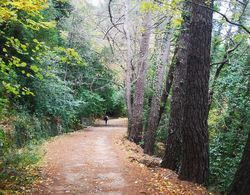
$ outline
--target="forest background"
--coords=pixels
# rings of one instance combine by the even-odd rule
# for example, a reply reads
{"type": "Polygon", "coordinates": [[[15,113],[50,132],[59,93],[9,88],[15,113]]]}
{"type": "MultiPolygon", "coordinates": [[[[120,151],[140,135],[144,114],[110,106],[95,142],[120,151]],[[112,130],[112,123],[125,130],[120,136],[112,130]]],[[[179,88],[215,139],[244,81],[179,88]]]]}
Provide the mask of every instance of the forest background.
{"type": "MultiPolygon", "coordinates": [[[[0,151],[0,179],[6,182],[2,185],[7,186],[9,182],[24,183],[30,180],[18,180],[27,166],[39,160],[38,156],[33,154],[33,149],[43,140],[60,134],[78,130],[92,123],[95,118],[102,117],[106,114],[113,117],[128,116],[129,120],[128,138],[145,148],[145,153],[164,156],[159,147],[166,144],[169,132],[170,117],[173,89],[183,81],[174,79],[177,48],[183,49],[179,38],[185,23],[186,11],[182,0],[164,1],[135,1],[123,0],[95,2],[75,0],[34,0],[30,1],[20,0],[15,1],[1,0],[0,9],[0,151]],[[142,129],[133,135],[133,129],[142,129]]],[[[247,139],[250,127],[250,112],[249,103],[250,80],[249,35],[249,0],[215,1],[212,8],[214,12],[212,36],[209,91],[210,96],[208,121],[209,143],[209,190],[224,192],[228,190],[239,165],[247,139]]]]}

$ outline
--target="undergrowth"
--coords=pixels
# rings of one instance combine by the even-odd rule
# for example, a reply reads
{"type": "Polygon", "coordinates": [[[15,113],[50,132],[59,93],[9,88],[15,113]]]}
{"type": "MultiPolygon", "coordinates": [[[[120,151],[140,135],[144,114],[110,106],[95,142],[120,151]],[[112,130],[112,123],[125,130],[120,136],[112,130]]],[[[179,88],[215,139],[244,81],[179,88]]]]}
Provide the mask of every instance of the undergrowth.
{"type": "Polygon", "coordinates": [[[39,168],[38,163],[43,155],[43,153],[40,148],[40,144],[32,145],[31,144],[21,149],[11,149],[4,155],[0,157],[0,194],[12,194],[27,190],[34,181],[39,178],[39,168]]]}

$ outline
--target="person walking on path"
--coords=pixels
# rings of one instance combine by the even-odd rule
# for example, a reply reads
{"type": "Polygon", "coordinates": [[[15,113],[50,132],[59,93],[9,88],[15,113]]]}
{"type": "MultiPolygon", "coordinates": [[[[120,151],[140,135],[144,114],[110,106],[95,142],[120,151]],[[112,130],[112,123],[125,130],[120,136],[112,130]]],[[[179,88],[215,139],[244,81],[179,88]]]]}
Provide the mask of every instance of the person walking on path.
{"type": "Polygon", "coordinates": [[[106,115],[104,118],[105,123],[107,126],[107,123],[109,119],[110,118],[106,115]]]}

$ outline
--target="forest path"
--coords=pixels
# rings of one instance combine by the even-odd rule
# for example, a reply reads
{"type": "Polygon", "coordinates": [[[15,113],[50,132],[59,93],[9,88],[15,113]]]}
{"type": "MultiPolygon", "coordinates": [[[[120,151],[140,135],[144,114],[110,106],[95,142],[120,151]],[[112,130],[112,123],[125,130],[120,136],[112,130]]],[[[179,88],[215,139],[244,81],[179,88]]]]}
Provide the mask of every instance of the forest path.
{"type": "Polygon", "coordinates": [[[36,189],[33,194],[115,194],[141,194],[145,192],[142,191],[145,176],[139,167],[129,161],[126,157],[126,152],[120,145],[115,142],[125,134],[127,127],[127,119],[114,119],[108,121],[108,125],[105,126],[103,121],[99,121],[95,127],[90,127],[78,132],[73,133],[60,136],[54,140],[47,143],[45,146],[46,153],[45,158],[46,165],[42,168],[42,174],[45,180],[40,182],[39,190],[36,189]]]}

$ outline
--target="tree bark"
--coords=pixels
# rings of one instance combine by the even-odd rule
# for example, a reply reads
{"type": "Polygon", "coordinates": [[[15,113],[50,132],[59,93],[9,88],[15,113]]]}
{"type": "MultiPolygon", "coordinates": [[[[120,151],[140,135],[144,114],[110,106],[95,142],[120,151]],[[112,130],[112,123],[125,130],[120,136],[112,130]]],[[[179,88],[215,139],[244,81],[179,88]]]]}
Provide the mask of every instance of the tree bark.
{"type": "Polygon", "coordinates": [[[145,13],[145,15],[143,19],[143,31],[140,44],[140,48],[138,68],[138,74],[135,85],[135,94],[133,99],[133,103],[132,114],[133,115],[130,134],[129,135],[129,139],[134,142],[138,144],[142,139],[143,125],[143,111],[144,95],[144,91],[146,75],[148,67],[148,63],[147,61],[149,49],[149,44],[151,32],[151,25],[152,19],[151,12],[149,11],[145,13]]]}
{"type": "Polygon", "coordinates": [[[250,190],[250,133],[249,131],[248,138],[243,154],[239,167],[236,173],[233,181],[230,187],[230,191],[229,191],[228,195],[244,195],[249,194],[250,190]]]}
{"type": "Polygon", "coordinates": [[[184,17],[184,21],[179,39],[177,43],[177,48],[175,65],[175,69],[173,81],[173,93],[172,97],[171,104],[170,118],[168,128],[168,134],[166,144],[166,148],[164,156],[161,165],[162,167],[170,169],[176,171],[178,170],[181,152],[181,147],[180,145],[181,141],[180,132],[181,132],[184,107],[183,103],[185,94],[185,81],[187,69],[187,59],[189,44],[190,35],[189,34],[190,18],[187,13],[190,12],[190,6],[187,2],[184,5],[184,11],[183,15],[184,17]]]}
{"type": "Polygon", "coordinates": [[[173,82],[174,73],[175,69],[175,62],[177,49],[176,47],[173,58],[172,57],[172,61],[169,68],[168,72],[166,76],[165,87],[164,87],[161,99],[161,104],[159,113],[158,126],[159,126],[160,121],[164,112],[170,92],[173,82]]]}
{"type": "Polygon", "coordinates": [[[182,132],[182,146],[183,148],[182,153],[181,166],[179,176],[180,179],[186,180],[202,184],[206,184],[208,179],[208,168],[209,164],[208,151],[208,127],[207,123],[208,113],[208,97],[209,81],[210,59],[211,36],[212,26],[212,16],[213,12],[209,9],[205,8],[204,5],[209,7],[206,0],[193,0],[191,12],[190,37],[190,45],[187,60],[186,90],[186,92],[184,103],[184,110],[182,132]],[[198,7],[197,3],[203,5],[198,7]]]}
{"type": "Polygon", "coordinates": [[[126,0],[125,5],[125,16],[124,29],[126,37],[127,55],[126,63],[125,82],[125,97],[127,109],[128,121],[128,135],[129,135],[131,130],[132,116],[132,105],[131,98],[132,100],[131,91],[131,85],[132,69],[131,65],[132,61],[132,57],[131,40],[131,36],[129,26],[130,16],[129,18],[130,0],[126,0]]]}
{"type": "Polygon", "coordinates": [[[170,36],[169,32],[165,32],[162,43],[160,62],[157,67],[156,78],[154,86],[154,92],[150,107],[150,114],[149,114],[147,127],[144,138],[144,153],[151,155],[153,154],[154,145],[155,141],[155,134],[157,129],[159,117],[159,113],[161,104],[161,99],[163,82],[164,72],[165,67],[169,58],[170,48],[170,36]]]}

